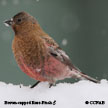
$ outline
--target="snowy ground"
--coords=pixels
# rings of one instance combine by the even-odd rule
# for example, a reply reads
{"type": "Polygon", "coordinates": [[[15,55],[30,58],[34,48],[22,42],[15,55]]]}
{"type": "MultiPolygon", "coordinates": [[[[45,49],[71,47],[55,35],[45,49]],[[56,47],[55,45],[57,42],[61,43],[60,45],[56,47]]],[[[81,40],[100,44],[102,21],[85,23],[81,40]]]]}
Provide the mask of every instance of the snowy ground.
{"type": "Polygon", "coordinates": [[[36,87],[32,89],[31,89],[27,86],[22,86],[21,89],[19,85],[7,84],[0,82],[0,108],[108,108],[108,81],[102,79],[101,84],[97,84],[87,81],[80,81],[76,83],[71,84],[67,83],[63,83],[57,84],[57,86],[50,88],[48,88],[48,84],[46,83],[41,83],[36,87]],[[93,103],[94,101],[94,105],[93,103]],[[97,105],[96,103],[97,101],[97,105]],[[12,104],[13,103],[15,104],[12,104]],[[45,104],[46,103],[48,104],[45,104]]]}

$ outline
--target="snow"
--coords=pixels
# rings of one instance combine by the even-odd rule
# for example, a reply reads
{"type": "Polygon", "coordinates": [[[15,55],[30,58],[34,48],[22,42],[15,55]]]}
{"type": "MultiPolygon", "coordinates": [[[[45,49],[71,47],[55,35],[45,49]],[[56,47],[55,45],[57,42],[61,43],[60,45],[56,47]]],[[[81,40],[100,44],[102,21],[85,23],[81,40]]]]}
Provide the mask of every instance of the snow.
{"type": "Polygon", "coordinates": [[[106,80],[101,80],[101,84],[97,84],[87,81],[80,81],[72,84],[68,83],[60,83],[55,86],[54,86],[51,88],[48,87],[48,83],[41,83],[34,88],[32,89],[28,86],[19,85],[7,84],[3,82],[0,82],[0,108],[108,108],[108,81],[106,80]],[[98,104],[93,104],[93,101],[97,101],[98,104]],[[33,103],[36,102],[39,104],[30,104],[33,103]],[[3,103],[8,103],[11,102],[10,104],[5,104],[3,103]],[[43,100],[43,105],[42,103],[43,100]],[[14,104],[11,103],[13,102],[14,104]],[[47,104],[44,103],[46,102],[47,104]],[[39,103],[40,101],[40,105],[39,103]],[[100,101],[100,105],[99,103],[100,101]],[[88,104],[85,104],[86,103],[88,104]]]}
{"type": "Polygon", "coordinates": [[[65,46],[66,46],[68,42],[67,39],[64,38],[62,41],[62,45],[65,46]]]}

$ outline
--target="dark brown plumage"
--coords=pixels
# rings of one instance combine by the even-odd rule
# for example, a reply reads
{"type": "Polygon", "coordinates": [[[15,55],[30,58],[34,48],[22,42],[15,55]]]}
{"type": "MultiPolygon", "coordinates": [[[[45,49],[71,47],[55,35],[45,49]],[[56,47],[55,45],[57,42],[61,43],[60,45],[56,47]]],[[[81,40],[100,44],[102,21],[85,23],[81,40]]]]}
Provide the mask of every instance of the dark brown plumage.
{"type": "Polygon", "coordinates": [[[11,19],[13,20],[6,21],[7,24],[11,25],[15,33],[15,35],[12,46],[13,52],[16,60],[21,70],[31,77],[36,80],[43,81],[47,81],[51,84],[55,83],[57,80],[61,80],[63,79],[72,77],[82,79],[87,79],[94,82],[98,83],[99,81],[96,80],[80,72],[75,66],[71,64],[71,62],[69,58],[65,53],[59,46],[49,35],[44,32],[34,17],[25,12],[20,12],[11,19]]]}

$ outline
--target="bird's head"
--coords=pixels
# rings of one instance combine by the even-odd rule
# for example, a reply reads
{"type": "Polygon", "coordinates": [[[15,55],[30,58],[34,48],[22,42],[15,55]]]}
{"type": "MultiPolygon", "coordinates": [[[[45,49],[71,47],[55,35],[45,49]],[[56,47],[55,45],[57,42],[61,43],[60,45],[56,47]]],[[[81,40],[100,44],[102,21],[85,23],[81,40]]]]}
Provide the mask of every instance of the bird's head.
{"type": "Polygon", "coordinates": [[[21,12],[19,13],[14,16],[9,20],[7,20],[3,23],[7,26],[11,26],[13,29],[15,33],[25,32],[29,31],[28,32],[34,29],[38,24],[35,18],[27,13],[25,12],[21,12]]]}

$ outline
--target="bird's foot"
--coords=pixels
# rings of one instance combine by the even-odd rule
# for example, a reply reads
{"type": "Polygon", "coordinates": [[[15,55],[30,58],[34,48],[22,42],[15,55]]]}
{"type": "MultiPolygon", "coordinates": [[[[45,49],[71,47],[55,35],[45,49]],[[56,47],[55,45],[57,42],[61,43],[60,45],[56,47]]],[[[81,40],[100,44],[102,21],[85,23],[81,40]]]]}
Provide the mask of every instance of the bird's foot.
{"type": "Polygon", "coordinates": [[[20,83],[19,87],[21,88],[22,87],[20,83]]]}
{"type": "Polygon", "coordinates": [[[30,87],[31,88],[33,88],[38,85],[41,81],[37,81],[35,84],[30,87]]]}
{"type": "Polygon", "coordinates": [[[51,86],[56,86],[56,84],[50,83],[49,84],[49,88],[53,87],[51,86]]]}

